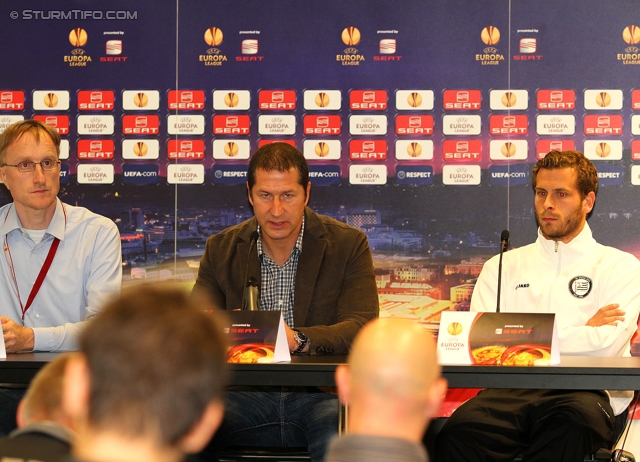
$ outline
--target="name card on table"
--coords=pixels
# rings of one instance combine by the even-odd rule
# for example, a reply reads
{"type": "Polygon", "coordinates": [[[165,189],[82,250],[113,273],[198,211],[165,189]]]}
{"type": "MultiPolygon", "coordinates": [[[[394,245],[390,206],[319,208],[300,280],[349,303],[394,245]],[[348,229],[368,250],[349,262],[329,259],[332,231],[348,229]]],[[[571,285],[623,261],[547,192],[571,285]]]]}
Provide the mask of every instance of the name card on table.
{"type": "Polygon", "coordinates": [[[513,313],[443,312],[440,323],[437,350],[439,363],[444,364],[523,366],[544,366],[560,363],[560,359],[557,330],[554,313],[513,313]]]}
{"type": "Polygon", "coordinates": [[[4,340],[4,338],[1,334],[0,336],[0,358],[2,359],[6,358],[6,348],[4,340]]]}
{"type": "Polygon", "coordinates": [[[239,311],[226,311],[227,325],[224,330],[228,337],[228,341],[231,346],[227,354],[227,361],[231,363],[260,363],[283,362],[291,361],[283,318],[280,311],[239,311]]]}

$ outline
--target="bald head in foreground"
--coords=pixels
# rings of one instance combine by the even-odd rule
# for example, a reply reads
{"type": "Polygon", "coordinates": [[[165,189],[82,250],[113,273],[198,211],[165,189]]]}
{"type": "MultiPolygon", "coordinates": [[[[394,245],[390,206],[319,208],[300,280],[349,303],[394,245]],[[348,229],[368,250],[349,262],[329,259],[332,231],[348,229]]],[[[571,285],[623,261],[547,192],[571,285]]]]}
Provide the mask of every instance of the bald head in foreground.
{"type": "Polygon", "coordinates": [[[427,456],[422,443],[423,436],[430,420],[438,411],[447,387],[446,380],[441,377],[441,370],[436,357],[436,346],[431,334],[415,322],[401,319],[383,318],[371,322],[363,328],[356,338],[346,365],[340,365],[336,371],[336,381],[340,401],[348,407],[348,436],[333,440],[327,459],[331,462],[383,461],[427,461],[427,456]]]}

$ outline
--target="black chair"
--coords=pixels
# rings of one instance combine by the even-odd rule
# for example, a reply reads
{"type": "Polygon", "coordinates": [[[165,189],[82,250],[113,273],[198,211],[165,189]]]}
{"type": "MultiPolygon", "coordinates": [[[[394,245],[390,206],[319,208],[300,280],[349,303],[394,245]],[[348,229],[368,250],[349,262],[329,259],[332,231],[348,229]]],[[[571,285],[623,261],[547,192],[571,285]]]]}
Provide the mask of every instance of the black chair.
{"type": "MultiPolygon", "coordinates": [[[[601,448],[594,454],[589,455],[585,458],[585,462],[635,462],[635,456],[630,452],[619,449],[613,449],[601,448]]],[[[614,427],[616,435],[614,446],[618,443],[629,423],[629,408],[615,418],[615,425],[614,427]]]]}
{"type": "MultiPolygon", "coordinates": [[[[633,454],[627,451],[615,449],[600,448],[595,454],[589,454],[585,456],[584,462],[635,462],[635,458],[633,454]]],[[[628,418],[629,410],[627,409],[619,415],[615,417],[615,422],[614,426],[615,434],[615,440],[614,447],[615,447],[623,434],[628,422],[628,418]]],[[[522,459],[519,457],[514,460],[514,462],[518,462],[522,459]]]]}
{"type": "Polygon", "coordinates": [[[585,462],[635,462],[635,457],[630,452],[618,449],[612,451],[605,449],[599,449],[596,454],[589,456],[592,458],[585,458],[585,462]]]}
{"type": "MultiPolygon", "coordinates": [[[[228,446],[221,451],[219,455],[219,462],[263,462],[267,461],[276,462],[308,462],[312,460],[306,447],[296,447],[292,448],[282,447],[264,447],[242,446],[228,446]]],[[[340,435],[347,430],[347,416],[348,410],[346,406],[340,405],[339,411],[338,430],[338,434],[340,435]]]]}
{"type": "MultiPolygon", "coordinates": [[[[601,448],[596,453],[585,456],[584,462],[636,462],[634,455],[630,452],[618,449],[613,449],[601,448]]],[[[437,434],[446,422],[447,418],[437,418],[432,420],[423,440],[429,454],[430,460],[434,460],[434,456],[435,439],[437,434]]],[[[615,426],[616,435],[614,447],[621,438],[628,423],[628,416],[629,412],[628,409],[616,417],[615,426]]],[[[513,462],[520,462],[522,457],[518,456],[513,462]]]]}

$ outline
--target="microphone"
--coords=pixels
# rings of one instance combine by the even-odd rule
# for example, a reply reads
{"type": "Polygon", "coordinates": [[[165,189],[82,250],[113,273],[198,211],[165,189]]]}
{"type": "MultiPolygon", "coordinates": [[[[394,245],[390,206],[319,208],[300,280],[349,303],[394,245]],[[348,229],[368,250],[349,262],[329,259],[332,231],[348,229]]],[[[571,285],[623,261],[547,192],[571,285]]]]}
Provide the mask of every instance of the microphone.
{"type": "Polygon", "coordinates": [[[509,231],[505,229],[505,230],[502,231],[501,236],[501,244],[502,248],[501,249],[501,253],[507,251],[508,249],[510,235],[509,231]]]}
{"type": "Polygon", "coordinates": [[[242,310],[259,311],[259,285],[257,280],[254,277],[248,278],[249,260],[252,249],[259,237],[259,233],[257,231],[253,231],[250,237],[250,243],[245,271],[241,308],[242,310]]]}
{"type": "Polygon", "coordinates": [[[254,277],[250,277],[245,285],[243,293],[244,302],[243,303],[243,310],[254,311],[258,311],[260,306],[259,293],[259,288],[258,281],[254,277]]]}
{"type": "Polygon", "coordinates": [[[503,252],[508,251],[509,241],[509,230],[503,230],[501,234],[500,251],[499,264],[498,273],[497,296],[497,305],[496,312],[500,314],[500,302],[501,286],[502,268],[502,264],[503,252]]]}

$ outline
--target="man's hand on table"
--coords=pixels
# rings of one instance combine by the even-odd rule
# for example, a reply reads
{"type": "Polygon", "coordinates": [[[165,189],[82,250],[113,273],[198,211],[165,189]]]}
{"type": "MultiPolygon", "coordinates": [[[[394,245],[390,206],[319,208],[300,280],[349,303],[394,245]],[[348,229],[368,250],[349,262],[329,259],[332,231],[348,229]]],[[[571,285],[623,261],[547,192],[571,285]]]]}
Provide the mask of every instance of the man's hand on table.
{"type": "Polygon", "coordinates": [[[32,329],[21,326],[8,317],[1,316],[0,319],[7,354],[23,351],[32,351],[34,347],[34,333],[32,329]]]}

